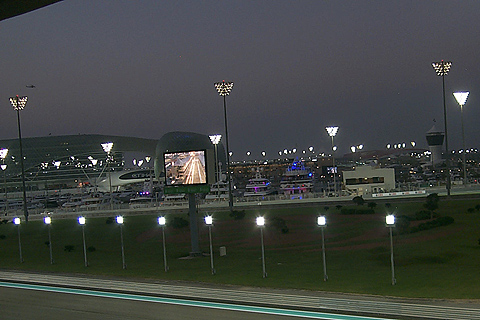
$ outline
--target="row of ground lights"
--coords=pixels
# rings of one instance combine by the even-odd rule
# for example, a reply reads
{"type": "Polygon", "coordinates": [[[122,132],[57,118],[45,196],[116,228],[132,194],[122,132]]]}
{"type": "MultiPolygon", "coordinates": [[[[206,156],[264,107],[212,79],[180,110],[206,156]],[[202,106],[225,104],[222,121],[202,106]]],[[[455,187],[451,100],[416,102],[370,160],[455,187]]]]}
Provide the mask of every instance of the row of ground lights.
{"type": "MultiPolygon", "coordinates": [[[[393,234],[392,229],[395,225],[395,215],[386,215],[386,225],[390,230],[391,259],[392,281],[393,286],[396,282],[394,268],[393,243],[393,234]]],[[[327,226],[326,216],[319,216],[317,219],[317,225],[321,227],[322,235],[322,249],[324,276],[324,281],[328,280],[326,264],[324,228],[327,226]]],[[[263,230],[265,226],[265,218],[260,216],[256,218],[256,223],[259,228],[260,226],[261,240],[262,266],[263,278],[267,277],[265,258],[265,252],[263,230]]],[[[205,216],[204,220],[209,229],[210,258],[211,260],[211,272],[213,276],[216,272],[214,265],[214,259],[212,243],[212,236],[213,216],[205,216]]],[[[158,224],[162,227],[162,239],[163,245],[164,267],[166,273],[169,269],[167,260],[165,234],[166,218],[162,216],[157,219],[158,224]]],[[[122,262],[123,269],[126,269],[125,255],[123,237],[123,226],[124,220],[123,216],[116,216],[116,222],[120,225],[122,262]]],[[[78,217],[78,222],[82,227],[83,242],[84,262],[86,267],[88,266],[86,246],[85,233],[86,218],[82,216],[78,217]]],[[[51,238],[51,233],[50,229],[52,221],[51,216],[46,216],[44,219],[44,223],[49,226],[49,238],[50,260],[52,265],[54,263],[52,251],[51,238]]],[[[19,252],[21,264],[24,262],[22,254],[20,230],[21,219],[17,217],[13,219],[13,223],[18,226],[19,252]]]]}

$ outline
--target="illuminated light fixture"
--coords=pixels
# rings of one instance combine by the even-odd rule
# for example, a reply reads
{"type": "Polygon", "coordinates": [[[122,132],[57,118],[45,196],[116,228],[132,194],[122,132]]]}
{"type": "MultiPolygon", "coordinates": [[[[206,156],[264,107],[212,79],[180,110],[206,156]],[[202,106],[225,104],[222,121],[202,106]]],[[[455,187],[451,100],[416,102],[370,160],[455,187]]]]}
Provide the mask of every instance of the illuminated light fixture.
{"type": "MultiPolygon", "coordinates": [[[[469,93],[470,92],[454,92],[453,94],[457,102],[460,106],[461,110],[461,116],[462,136],[462,140],[463,150],[465,150],[465,132],[464,128],[463,111],[463,107],[465,104],[467,100],[469,93]]],[[[462,155],[463,169],[463,184],[465,185],[467,184],[466,165],[466,158],[465,153],[464,151],[462,155]]]]}
{"type": "Polygon", "coordinates": [[[264,217],[258,217],[257,216],[256,221],[257,226],[260,226],[261,227],[265,225],[265,221],[264,217]]]}
{"type": "Polygon", "coordinates": [[[447,75],[451,67],[452,63],[451,61],[443,61],[443,60],[439,62],[433,62],[432,65],[435,71],[438,76],[442,76],[447,75]]]}
{"type": "Polygon", "coordinates": [[[249,152],[248,150],[246,153],[247,156],[250,156],[251,154],[250,150],[249,152]]]}
{"type": "Polygon", "coordinates": [[[166,224],[166,218],[163,216],[160,217],[159,216],[157,220],[159,225],[161,226],[165,226],[166,224]]]}
{"type": "Polygon", "coordinates": [[[395,225],[395,216],[393,215],[387,215],[386,218],[386,222],[387,226],[391,226],[395,225]]]}
{"type": "Polygon", "coordinates": [[[222,136],[220,134],[216,134],[214,135],[209,135],[210,141],[211,139],[212,144],[217,145],[220,141],[222,136]]]}
{"type": "Polygon", "coordinates": [[[123,226],[124,220],[123,216],[116,216],[116,221],[120,226],[121,251],[122,257],[122,265],[123,269],[125,269],[127,268],[125,260],[124,239],[123,241],[123,226]]]}
{"type": "Polygon", "coordinates": [[[326,130],[328,134],[330,137],[334,137],[337,133],[339,128],[338,126],[328,126],[330,127],[326,127],[326,130]]]}
{"type": "Polygon", "coordinates": [[[350,148],[352,153],[356,152],[356,147],[355,146],[351,146],[350,148]]]}
{"type": "Polygon", "coordinates": [[[8,153],[9,149],[3,148],[4,149],[0,149],[0,159],[4,160],[6,157],[8,153]]]}
{"type": "Polygon", "coordinates": [[[205,221],[206,225],[212,225],[213,223],[213,217],[211,216],[205,216],[205,221]]]}
{"type": "Polygon", "coordinates": [[[229,95],[232,89],[233,89],[234,83],[232,82],[227,82],[224,80],[221,82],[214,83],[214,85],[216,89],[220,96],[224,96],[229,95]]]}
{"type": "Polygon", "coordinates": [[[16,225],[20,225],[21,223],[21,219],[17,217],[16,216],[13,220],[13,223],[16,225]]]}
{"type": "Polygon", "coordinates": [[[116,216],[116,220],[117,224],[122,224],[124,223],[124,219],[123,216],[116,216]]]}
{"type": "Polygon", "coordinates": [[[317,218],[317,225],[320,226],[326,226],[326,217],[324,216],[320,216],[318,217],[317,218]]]}
{"type": "Polygon", "coordinates": [[[148,164],[151,160],[151,157],[150,156],[146,156],[145,159],[145,160],[148,164]]]}
{"type": "Polygon", "coordinates": [[[388,143],[386,146],[387,149],[390,149],[391,147],[390,143],[389,145],[388,143]]]}
{"type": "Polygon", "coordinates": [[[313,146],[310,146],[309,149],[310,152],[313,152],[314,148],[313,146]]]}
{"type": "Polygon", "coordinates": [[[470,92],[454,92],[453,94],[457,102],[460,106],[464,106],[468,97],[469,93],[470,92]]]}
{"type": "Polygon", "coordinates": [[[57,168],[58,170],[61,165],[61,161],[56,161],[53,163],[56,168],[57,168]]]}
{"type": "Polygon", "coordinates": [[[413,147],[417,146],[416,145],[415,141],[411,141],[412,148],[413,147]]]}
{"type": "Polygon", "coordinates": [[[49,216],[45,216],[44,218],[44,222],[46,225],[50,225],[52,221],[51,217],[49,216]]]}
{"type": "Polygon", "coordinates": [[[27,96],[19,97],[18,95],[14,97],[10,97],[10,102],[12,106],[15,111],[22,110],[25,108],[28,98],[27,96]]]}
{"type": "Polygon", "coordinates": [[[78,217],[78,223],[83,226],[84,225],[86,224],[86,218],[82,216],[78,217]]]}
{"type": "Polygon", "coordinates": [[[264,158],[266,156],[266,152],[264,151],[262,151],[261,154],[264,158]]]}
{"type": "Polygon", "coordinates": [[[105,142],[107,143],[102,143],[101,145],[104,151],[105,152],[109,155],[113,147],[113,142],[105,142]]]}

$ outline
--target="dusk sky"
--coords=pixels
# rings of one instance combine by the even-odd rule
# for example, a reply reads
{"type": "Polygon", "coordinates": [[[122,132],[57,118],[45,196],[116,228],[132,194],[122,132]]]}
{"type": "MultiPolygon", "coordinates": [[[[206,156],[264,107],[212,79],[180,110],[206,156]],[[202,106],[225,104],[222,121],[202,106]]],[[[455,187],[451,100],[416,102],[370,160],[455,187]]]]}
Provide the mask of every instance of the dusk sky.
{"type": "Polygon", "coordinates": [[[316,151],[329,151],[331,143],[324,126],[335,125],[340,127],[335,143],[340,154],[348,153],[351,145],[365,144],[365,149],[384,149],[386,144],[416,141],[419,147],[427,147],[425,134],[436,121],[436,127],[443,131],[442,78],[436,75],[431,65],[433,61],[448,60],[454,62],[446,80],[449,144],[450,149],[460,149],[462,145],[460,108],[451,94],[455,91],[471,91],[464,109],[466,146],[479,148],[480,89],[480,1],[363,1],[282,1],[167,1],[149,0],[135,1],[65,0],[41,9],[0,22],[0,109],[0,139],[17,138],[16,116],[7,99],[17,94],[29,96],[26,109],[21,112],[23,137],[81,134],[103,134],[159,139],[169,131],[190,131],[205,134],[224,133],[223,100],[215,90],[214,82],[225,80],[235,82],[227,102],[230,148],[236,160],[245,158],[248,150],[256,159],[264,149],[268,158],[274,158],[279,150],[296,148],[301,151],[313,145],[316,151]]]}

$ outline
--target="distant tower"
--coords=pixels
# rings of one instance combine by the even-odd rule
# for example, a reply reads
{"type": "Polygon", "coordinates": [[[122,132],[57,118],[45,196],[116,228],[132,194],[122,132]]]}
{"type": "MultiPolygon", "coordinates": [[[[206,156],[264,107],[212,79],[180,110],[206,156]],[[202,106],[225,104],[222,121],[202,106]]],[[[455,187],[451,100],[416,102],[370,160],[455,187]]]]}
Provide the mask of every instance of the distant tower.
{"type": "Polygon", "coordinates": [[[431,161],[432,165],[434,165],[439,164],[442,160],[442,147],[444,139],[444,133],[436,129],[435,125],[433,125],[433,126],[426,134],[426,139],[429,146],[429,148],[431,152],[431,161]]]}

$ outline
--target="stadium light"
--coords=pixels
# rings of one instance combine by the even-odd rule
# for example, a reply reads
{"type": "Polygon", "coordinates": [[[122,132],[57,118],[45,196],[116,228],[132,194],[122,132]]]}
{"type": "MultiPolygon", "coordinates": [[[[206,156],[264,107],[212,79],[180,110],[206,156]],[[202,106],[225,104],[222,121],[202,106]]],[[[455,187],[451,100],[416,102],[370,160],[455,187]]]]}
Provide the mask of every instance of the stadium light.
{"type": "Polygon", "coordinates": [[[457,102],[460,106],[461,112],[461,118],[462,136],[462,140],[463,150],[462,154],[463,168],[464,173],[463,178],[463,182],[464,186],[466,186],[468,181],[467,179],[466,168],[466,156],[465,139],[464,122],[463,111],[463,107],[465,104],[467,100],[469,93],[470,92],[454,92],[453,94],[457,102]]]}
{"type": "Polygon", "coordinates": [[[337,196],[337,192],[336,179],[337,171],[335,165],[335,158],[334,153],[336,149],[334,145],[334,138],[336,135],[338,131],[339,127],[337,126],[330,126],[325,128],[328,134],[331,138],[332,150],[332,160],[334,184],[334,191],[335,197],[337,196]]]}
{"type": "Polygon", "coordinates": [[[28,222],[28,216],[29,216],[27,208],[26,192],[25,179],[24,158],[23,154],[22,139],[21,131],[20,116],[20,110],[23,110],[25,108],[28,98],[27,96],[20,97],[17,95],[14,97],[10,97],[10,102],[13,108],[17,113],[17,120],[19,137],[20,159],[22,177],[23,197],[23,206],[24,214],[26,222],[28,222]]]}
{"type": "Polygon", "coordinates": [[[224,114],[225,132],[227,160],[226,166],[227,171],[227,175],[229,190],[229,206],[230,212],[233,212],[233,202],[232,189],[231,180],[230,163],[229,154],[230,156],[229,144],[228,131],[228,127],[226,103],[226,96],[230,94],[234,84],[233,82],[226,82],[224,79],[222,82],[218,82],[214,83],[216,89],[220,96],[223,96],[224,114]]]}
{"type": "Polygon", "coordinates": [[[446,187],[447,191],[447,197],[450,197],[451,191],[450,163],[450,156],[448,144],[447,114],[446,102],[445,91],[445,77],[448,73],[451,67],[452,63],[451,61],[446,61],[442,60],[438,62],[432,62],[432,66],[434,69],[437,75],[442,77],[443,97],[444,120],[445,138],[446,160],[445,158],[446,163],[447,179],[446,187]]]}

